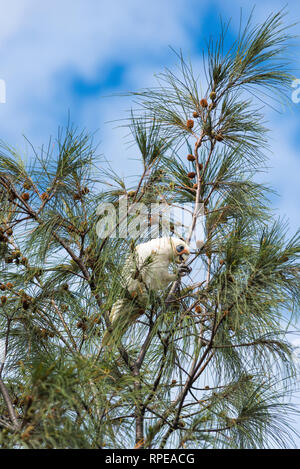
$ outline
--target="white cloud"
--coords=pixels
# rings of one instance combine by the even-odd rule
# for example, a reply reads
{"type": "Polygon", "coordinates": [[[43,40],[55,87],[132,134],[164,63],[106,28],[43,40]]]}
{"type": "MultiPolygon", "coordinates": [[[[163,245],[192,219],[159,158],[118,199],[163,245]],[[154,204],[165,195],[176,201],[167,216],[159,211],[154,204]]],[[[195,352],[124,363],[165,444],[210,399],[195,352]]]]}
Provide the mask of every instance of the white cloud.
{"type": "MultiPolygon", "coordinates": [[[[185,44],[188,38],[182,20],[185,15],[186,6],[184,2],[171,0],[140,3],[136,0],[106,2],[106,1],[44,1],[31,0],[23,1],[13,0],[8,4],[3,0],[0,3],[1,12],[0,27],[0,43],[2,47],[0,77],[7,82],[7,103],[0,106],[0,117],[2,124],[1,137],[11,142],[20,142],[20,136],[23,132],[32,140],[40,143],[51,133],[55,132],[57,126],[66,116],[69,109],[77,105],[70,101],[70,90],[66,78],[72,71],[80,77],[93,80],[105,73],[110,63],[123,61],[129,68],[133,79],[135,67],[149,66],[149,61],[162,62],[161,57],[169,53],[168,44],[177,46],[185,44]]],[[[96,129],[101,122],[101,118],[93,125],[96,129]]]]}

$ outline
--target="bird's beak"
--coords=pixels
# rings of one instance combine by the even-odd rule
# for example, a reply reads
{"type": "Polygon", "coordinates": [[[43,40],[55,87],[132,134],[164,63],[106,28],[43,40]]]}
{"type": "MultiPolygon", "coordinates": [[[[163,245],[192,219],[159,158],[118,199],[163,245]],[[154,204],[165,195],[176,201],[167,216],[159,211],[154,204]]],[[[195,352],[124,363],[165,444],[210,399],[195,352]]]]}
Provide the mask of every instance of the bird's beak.
{"type": "Polygon", "coordinates": [[[189,250],[185,248],[184,250],[179,253],[177,253],[178,258],[176,259],[179,259],[175,262],[180,263],[186,262],[185,261],[189,255],[190,253],[190,251],[189,250]]]}

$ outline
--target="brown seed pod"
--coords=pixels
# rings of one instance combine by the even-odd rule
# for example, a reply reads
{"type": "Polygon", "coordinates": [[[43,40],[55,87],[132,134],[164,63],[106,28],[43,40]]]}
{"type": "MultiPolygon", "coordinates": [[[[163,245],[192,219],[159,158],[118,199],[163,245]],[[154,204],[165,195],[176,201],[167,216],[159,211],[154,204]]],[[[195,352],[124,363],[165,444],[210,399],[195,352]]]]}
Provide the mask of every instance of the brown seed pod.
{"type": "Polygon", "coordinates": [[[26,190],[30,190],[32,187],[32,185],[30,181],[25,181],[23,185],[23,188],[26,190]]]}
{"type": "Polygon", "coordinates": [[[22,257],[20,263],[21,261],[21,264],[25,266],[28,265],[28,259],[26,257],[22,257]]]}
{"type": "Polygon", "coordinates": [[[22,194],[21,197],[24,201],[28,201],[30,197],[29,193],[26,192],[22,194]]]}
{"type": "Polygon", "coordinates": [[[30,306],[30,302],[27,300],[23,300],[22,302],[22,306],[24,310],[28,310],[30,306]]]}
{"type": "Polygon", "coordinates": [[[6,286],[3,284],[0,285],[0,290],[3,291],[7,290],[6,289],[6,286]]]}
{"type": "Polygon", "coordinates": [[[193,113],[193,117],[195,118],[199,118],[200,116],[198,112],[196,111],[194,112],[193,113]]]}
{"type": "Polygon", "coordinates": [[[220,142],[224,140],[224,136],[223,138],[222,134],[219,133],[215,135],[215,140],[216,140],[220,142]]]}
{"type": "Polygon", "coordinates": [[[130,191],[127,193],[128,198],[129,196],[130,198],[135,196],[136,195],[136,191],[132,191],[134,190],[130,191]]]}
{"type": "Polygon", "coordinates": [[[7,290],[8,289],[12,289],[14,285],[10,282],[9,281],[6,285],[7,290]]]}
{"type": "Polygon", "coordinates": [[[216,108],[216,105],[213,101],[212,103],[210,103],[208,107],[209,111],[214,110],[212,109],[216,108]]]}
{"type": "Polygon", "coordinates": [[[207,384],[205,387],[205,390],[209,390],[210,388],[207,384]]]}
{"type": "Polygon", "coordinates": [[[41,194],[41,199],[44,201],[48,199],[49,198],[49,194],[46,192],[45,192],[41,194]]]}
{"type": "Polygon", "coordinates": [[[77,328],[79,329],[86,330],[87,328],[87,326],[85,322],[83,321],[81,321],[77,323],[77,328]]]}
{"type": "Polygon", "coordinates": [[[194,121],[192,119],[188,119],[190,120],[187,120],[186,125],[188,129],[192,129],[194,126],[194,121]]]}
{"type": "Polygon", "coordinates": [[[89,193],[89,191],[88,187],[84,187],[81,191],[81,194],[85,195],[89,193]]]}
{"type": "Polygon", "coordinates": [[[73,200],[76,201],[81,199],[81,194],[77,193],[76,192],[73,196],[73,200]]]}
{"type": "Polygon", "coordinates": [[[171,385],[173,385],[177,384],[177,380],[174,379],[171,381],[171,385]]]}
{"type": "Polygon", "coordinates": [[[192,162],[196,160],[194,159],[196,159],[194,155],[190,154],[187,155],[187,160],[192,162]]]}
{"type": "Polygon", "coordinates": [[[223,265],[225,261],[222,259],[219,261],[220,266],[221,265],[223,265]]]}
{"type": "Polygon", "coordinates": [[[212,256],[212,252],[210,248],[207,247],[205,251],[206,256],[209,258],[212,256]]]}
{"type": "Polygon", "coordinates": [[[73,225],[71,225],[67,227],[67,231],[70,233],[71,233],[75,232],[76,234],[77,230],[73,225]]]}
{"type": "Polygon", "coordinates": [[[195,183],[194,185],[193,183],[193,189],[197,189],[198,187],[199,186],[195,183]]]}
{"type": "Polygon", "coordinates": [[[200,100],[200,105],[204,108],[206,108],[208,105],[208,103],[206,99],[204,98],[200,100]]]}
{"type": "Polygon", "coordinates": [[[190,172],[188,173],[187,174],[188,178],[191,179],[195,178],[196,174],[195,172],[190,172]]]}
{"type": "Polygon", "coordinates": [[[198,314],[200,314],[202,311],[202,307],[199,305],[198,304],[195,308],[195,312],[198,314]]]}
{"type": "Polygon", "coordinates": [[[2,296],[1,299],[1,304],[4,305],[5,305],[7,301],[7,297],[6,296],[2,296]]]}
{"type": "Polygon", "coordinates": [[[214,101],[216,98],[216,92],[214,91],[212,91],[209,96],[212,101],[214,101]]]}
{"type": "Polygon", "coordinates": [[[9,237],[10,236],[13,234],[13,230],[10,228],[9,227],[6,231],[6,233],[9,237]]]}
{"type": "Polygon", "coordinates": [[[12,263],[14,259],[12,256],[9,256],[5,258],[5,262],[8,264],[12,263]]]}
{"type": "Polygon", "coordinates": [[[201,172],[203,169],[203,164],[199,163],[199,168],[201,172]]]}
{"type": "Polygon", "coordinates": [[[288,256],[285,256],[281,257],[280,261],[282,262],[286,262],[290,259],[289,258],[288,256]]]}

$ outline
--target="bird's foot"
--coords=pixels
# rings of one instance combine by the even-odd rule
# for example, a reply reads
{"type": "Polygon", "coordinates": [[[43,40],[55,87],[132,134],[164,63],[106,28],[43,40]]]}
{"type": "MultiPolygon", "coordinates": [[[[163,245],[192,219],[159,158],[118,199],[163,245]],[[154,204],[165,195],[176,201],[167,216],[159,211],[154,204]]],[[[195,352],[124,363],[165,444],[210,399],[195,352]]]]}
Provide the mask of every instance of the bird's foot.
{"type": "Polygon", "coordinates": [[[178,273],[180,277],[182,277],[186,275],[191,273],[192,269],[189,266],[185,265],[180,265],[180,267],[178,269],[178,273]]]}

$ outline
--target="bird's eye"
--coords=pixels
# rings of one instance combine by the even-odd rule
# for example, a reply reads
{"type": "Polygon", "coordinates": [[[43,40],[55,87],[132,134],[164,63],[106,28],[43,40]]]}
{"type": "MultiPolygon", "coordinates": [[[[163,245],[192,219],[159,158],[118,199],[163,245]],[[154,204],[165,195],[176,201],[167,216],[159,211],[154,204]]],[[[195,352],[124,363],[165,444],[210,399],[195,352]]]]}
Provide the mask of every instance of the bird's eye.
{"type": "Polygon", "coordinates": [[[176,251],[179,253],[183,251],[184,250],[184,246],[182,245],[180,245],[176,247],[176,251]]]}

